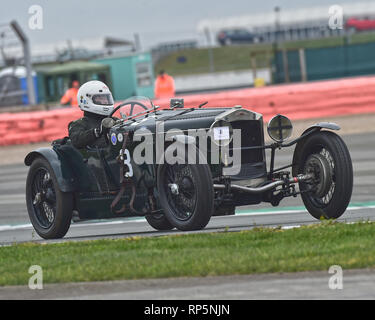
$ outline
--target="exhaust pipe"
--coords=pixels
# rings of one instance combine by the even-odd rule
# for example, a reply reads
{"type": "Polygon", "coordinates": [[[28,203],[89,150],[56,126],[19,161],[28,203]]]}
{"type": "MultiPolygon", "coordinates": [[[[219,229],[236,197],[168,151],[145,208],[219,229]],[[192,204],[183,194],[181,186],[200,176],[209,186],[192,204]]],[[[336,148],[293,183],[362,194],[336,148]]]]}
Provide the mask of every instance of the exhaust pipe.
{"type": "MultiPolygon", "coordinates": [[[[299,175],[296,177],[288,178],[290,179],[286,181],[284,180],[280,180],[273,182],[261,187],[247,187],[236,185],[230,185],[229,187],[230,191],[231,189],[255,194],[262,193],[266,191],[268,191],[282,185],[287,184],[294,184],[302,181],[306,181],[312,179],[312,175],[308,174],[306,175],[299,175]]],[[[214,184],[214,189],[219,190],[224,190],[226,189],[226,185],[222,184],[214,184]]]]}

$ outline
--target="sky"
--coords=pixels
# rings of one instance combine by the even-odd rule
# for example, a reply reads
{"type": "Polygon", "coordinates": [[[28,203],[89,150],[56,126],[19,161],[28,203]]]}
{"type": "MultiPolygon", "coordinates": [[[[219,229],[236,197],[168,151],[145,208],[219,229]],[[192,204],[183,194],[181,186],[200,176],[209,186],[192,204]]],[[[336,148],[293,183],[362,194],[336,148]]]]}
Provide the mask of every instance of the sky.
{"type": "Polygon", "coordinates": [[[338,3],[355,2],[355,0],[277,0],[185,0],[102,0],[1,0],[0,7],[0,24],[9,22],[13,19],[17,20],[31,40],[32,45],[77,39],[107,36],[118,37],[133,40],[134,33],[139,33],[142,47],[148,47],[154,43],[190,38],[196,36],[198,22],[203,19],[215,18],[273,11],[274,6],[278,6],[282,9],[289,9],[325,5],[329,6],[338,3]],[[35,4],[43,7],[43,30],[31,30],[28,26],[30,15],[28,11],[30,6],[35,4]]]}

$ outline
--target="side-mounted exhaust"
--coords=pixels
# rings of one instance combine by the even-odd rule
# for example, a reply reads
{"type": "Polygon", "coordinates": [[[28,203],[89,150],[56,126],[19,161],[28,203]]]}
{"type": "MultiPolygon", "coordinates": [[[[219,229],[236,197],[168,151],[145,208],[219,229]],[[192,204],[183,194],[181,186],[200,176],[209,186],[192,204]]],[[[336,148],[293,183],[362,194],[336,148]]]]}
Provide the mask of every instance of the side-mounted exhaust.
{"type": "Polygon", "coordinates": [[[277,187],[278,186],[298,183],[301,182],[310,180],[314,176],[311,174],[300,174],[299,176],[283,180],[279,180],[275,181],[263,186],[259,187],[248,187],[229,184],[231,185],[227,186],[224,184],[214,184],[214,189],[219,190],[224,190],[228,188],[231,190],[241,191],[255,194],[260,193],[271,190],[277,187]]]}

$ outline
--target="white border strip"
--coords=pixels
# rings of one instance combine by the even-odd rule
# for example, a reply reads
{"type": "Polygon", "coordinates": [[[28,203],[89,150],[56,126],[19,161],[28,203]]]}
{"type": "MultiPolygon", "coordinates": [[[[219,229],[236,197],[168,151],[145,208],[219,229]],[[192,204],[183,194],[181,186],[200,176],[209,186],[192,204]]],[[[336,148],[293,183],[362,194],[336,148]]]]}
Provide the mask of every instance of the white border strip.
{"type": "MultiPolygon", "coordinates": [[[[133,219],[128,218],[124,219],[111,221],[95,222],[86,223],[82,222],[76,223],[72,223],[71,227],[76,228],[81,227],[100,226],[117,225],[131,223],[141,223],[145,222],[145,218],[139,218],[133,219]]],[[[273,215],[292,214],[303,213],[307,213],[307,210],[282,210],[278,211],[250,212],[236,213],[237,216],[252,216],[273,215]]],[[[32,229],[32,224],[21,224],[19,225],[0,225],[0,231],[8,231],[28,229],[32,229]]],[[[358,206],[348,207],[346,211],[352,211],[364,209],[375,209],[375,204],[370,206],[358,206]]],[[[235,216],[231,215],[232,216],[218,216],[218,218],[232,218],[235,216]]],[[[283,228],[299,227],[297,226],[287,226],[283,228]]]]}

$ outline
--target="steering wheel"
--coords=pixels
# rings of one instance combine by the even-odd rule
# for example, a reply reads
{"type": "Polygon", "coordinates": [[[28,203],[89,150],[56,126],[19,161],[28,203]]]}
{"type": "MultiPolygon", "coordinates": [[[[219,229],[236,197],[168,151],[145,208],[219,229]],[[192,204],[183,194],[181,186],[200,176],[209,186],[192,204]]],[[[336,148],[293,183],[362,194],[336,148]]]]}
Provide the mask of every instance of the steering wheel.
{"type": "Polygon", "coordinates": [[[132,116],[134,111],[134,106],[138,105],[144,109],[145,111],[149,109],[148,107],[143,104],[139,102],[135,101],[129,101],[131,102],[126,102],[122,104],[121,104],[114,108],[114,110],[110,113],[109,117],[112,117],[114,113],[122,107],[127,106],[125,105],[130,105],[130,111],[128,117],[132,116]]]}

